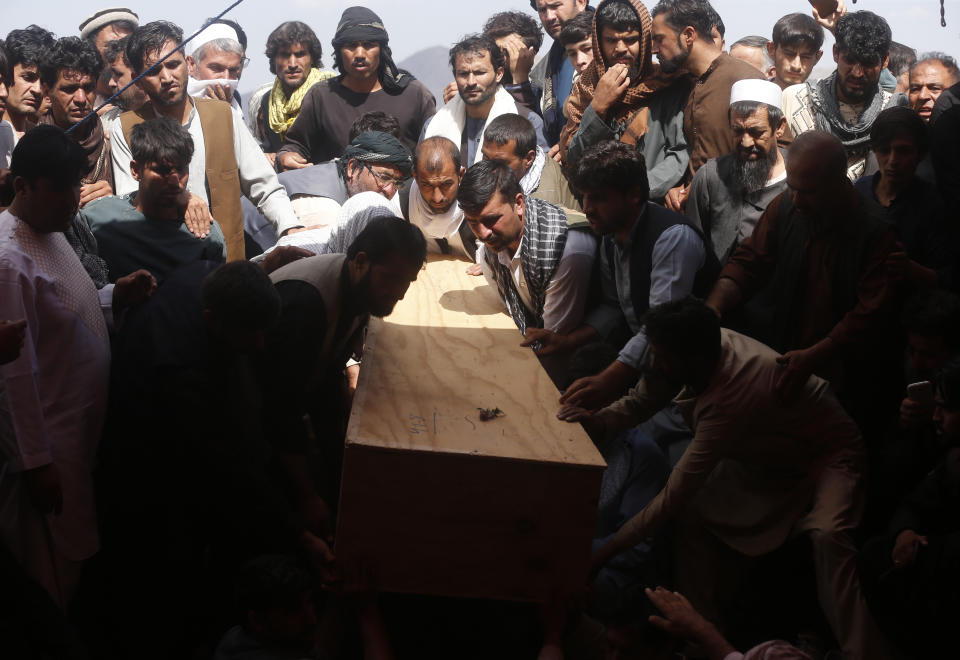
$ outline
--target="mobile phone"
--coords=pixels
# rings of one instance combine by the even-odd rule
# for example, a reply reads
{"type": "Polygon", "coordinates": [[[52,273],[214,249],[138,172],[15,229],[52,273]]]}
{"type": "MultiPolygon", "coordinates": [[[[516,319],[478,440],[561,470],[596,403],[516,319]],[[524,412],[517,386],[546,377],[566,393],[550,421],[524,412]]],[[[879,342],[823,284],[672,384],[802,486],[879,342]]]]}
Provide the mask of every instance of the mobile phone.
{"type": "Polygon", "coordinates": [[[933,384],[929,381],[922,381],[910,384],[907,388],[908,398],[919,403],[929,406],[933,405],[934,399],[933,384]]]}

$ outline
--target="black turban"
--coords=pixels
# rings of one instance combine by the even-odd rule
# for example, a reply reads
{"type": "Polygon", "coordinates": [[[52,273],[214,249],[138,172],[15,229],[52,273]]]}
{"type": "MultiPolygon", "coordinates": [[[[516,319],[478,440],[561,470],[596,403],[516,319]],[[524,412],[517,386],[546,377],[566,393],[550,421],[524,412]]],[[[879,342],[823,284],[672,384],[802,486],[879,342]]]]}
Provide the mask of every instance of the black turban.
{"type": "Polygon", "coordinates": [[[389,36],[379,16],[371,10],[365,7],[356,6],[347,8],[343,13],[337,27],[332,43],[335,53],[335,65],[343,73],[339,50],[342,44],[359,41],[372,41],[380,43],[380,69],[379,74],[381,85],[387,93],[396,94],[402,92],[414,78],[410,73],[404,70],[399,70],[393,60],[391,51],[388,44],[389,36]]]}
{"type": "Polygon", "coordinates": [[[409,177],[412,171],[412,159],[410,154],[401,142],[392,135],[377,131],[365,131],[357,136],[347,147],[340,162],[345,164],[351,159],[370,164],[389,164],[398,167],[404,177],[409,177]]]}

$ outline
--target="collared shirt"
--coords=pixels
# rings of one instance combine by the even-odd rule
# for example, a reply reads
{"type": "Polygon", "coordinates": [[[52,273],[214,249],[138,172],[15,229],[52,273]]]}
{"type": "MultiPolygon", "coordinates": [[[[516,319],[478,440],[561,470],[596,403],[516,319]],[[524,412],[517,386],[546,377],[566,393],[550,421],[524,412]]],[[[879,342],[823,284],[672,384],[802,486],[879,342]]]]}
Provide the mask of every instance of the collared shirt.
{"type": "MultiPolygon", "coordinates": [[[[234,150],[236,157],[241,189],[244,195],[252,201],[275,228],[278,236],[292,228],[301,226],[284,188],[280,183],[275,172],[243,122],[242,115],[232,109],[234,150]]],[[[202,127],[194,103],[189,116],[184,125],[194,142],[194,153],[189,166],[188,191],[209,203],[206,178],[205,145],[202,127]]],[[[118,117],[111,125],[111,155],[113,162],[117,195],[125,195],[135,192],[139,186],[130,173],[131,152],[118,117]]]]}
{"type": "MultiPolygon", "coordinates": [[[[543,313],[543,328],[561,334],[567,334],[578,327],[581,323],[588,293],[591,273],[597,249],[597,240],[592,234],[582,231],[568,230],[563,252],[558,266],[547,288],[543,313]]],[[[499,252],[497,258],[510,272],[522,301],[529,310],[533,311],[532,298],[523,272],[521,254],[524,236],[512,257],[507,249],[499,252]]],[[[486,246],[481,244],[477,254],[477,259],[488,282],[496,290],[496,281],[486,262],[485,255],[486,246]]]]}

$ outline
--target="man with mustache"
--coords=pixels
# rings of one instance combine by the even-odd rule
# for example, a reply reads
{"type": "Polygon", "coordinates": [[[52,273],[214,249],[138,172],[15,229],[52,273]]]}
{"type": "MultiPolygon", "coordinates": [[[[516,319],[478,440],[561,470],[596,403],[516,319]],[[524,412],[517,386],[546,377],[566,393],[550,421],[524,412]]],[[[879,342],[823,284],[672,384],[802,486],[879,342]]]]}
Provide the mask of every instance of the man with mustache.
{"type": "Polygon", "coordinates": [[[731,89],[730,128],[736,141],[736,148],[725,156],[710,160],[694,174],[685,211],[687,216],[702,229],[707,246],[712,250],[721,264],[725,263],[736,247],[750,236],[767,205],[786,189],[785,161],[777,145],[786,128],[786,122],[780,109],[781,93],[780,87],[771,81],[743,80],[735,83],[731,89]]]}
{"type": "Polygon", "coordinates": [[[35,126],[39,116],[43,93],[40,71],[41,64],[55,42],[53,34],[34,24],[24,29],[12,30],[7,36],[5,43],[10,78],[7,82],[7,93],[6,106],[2,118],[13,127],[16,140],[20,139],[26,131],[35,126]]]}
{"type": "Polygon", "coordinates": [[[158,116],[170,117],[186,127],[192,138],[194,147],[186,188],[191,194],[191,205],[209,206],[211,215],[220,225],[226,239],[228,261],[246,257],[241,197],[247,197],[275,228],[278,236],[300,225],[286,192],[244,123],[241,115],[224,102],[212,99],[195,99],[187,93],[187,64],[181,50],[176,50],[183,37],[183,32],[177,25],[164,21],[156,21],[139,27],[129,38],[127,55],[135,75],[147,72],[137,83],[150,99],[140,110],[125,112],[111,123],[111,148],[117,194],[131,194],[138,186],[131,170],[130,134],[135,125],[158,116]],[[169,53],[173,53],[160,64],[159,59],[169,53]]]}
{"type": "MultiPolygon", "coordinates": [[[[124,37],[118,40],[108,42],[103,55],[111,72],[111,79],[109,84],[111,95],[126,87],[133,80],[133,72],[126,54],[126,44],[129,37],[124,37]]],[[[110,123],[123,112],[139,110],[148,100],[146,93],[136,84],[126,89],[117,97],[113,99],[112,103],[115,107],[101,115],[101,121],[108,130],[110,123]]]]}
{"type": "Polygon", "coordinates": [[[923,121],[930,123],[933,112],[934,105],[944,90],[960,82],[960,70],[954,57],[941,53],[926,53],[910,68],[909,75],[908,96],[911,108],[917,112],[923,121]]]}
{"type": "Polygon", "coordinates": [[[200,260],[222,262],[226,259],[225,238],[218,224],[213,223],[207,236],[202,239],[195,238],[185,224],[180,200],[189,176],[189,165],[194,152],[194,144],[188,131],[172,118],[158,116],[132,128],[130,146],[133,158],[130,164],[132,175],[138,183],[138,191],[128,195],[107,197],[90,204],[79,212],[82,220],[90,229],[96,239],[100,257],[107,263],[111,282],[141,268],[148,269],[161,284],[167,275],[186,263],[200,260]]]}
{"type": "Polygon", "coordinates": [[[875,165],[868,170],[868,157],[870,153],[870,129],[875,119],[883,109],[892,105],[907,105],[907,98],[902,94],[892,94],[880,88],[880,74],[888,65],[892,32],[886,20],[868,11],[860,11],[845,14],[836,21],[833,55],[838,68],[833,74],[818,81],[810,81],[789,87],[783,91],[783,109],[790,128],[795,136],[814,129],[830,133],[842,142],[847,154],[848,164],[848,176],[852,181],[875,170],[875,165]]]}
{"type": "Polygon", "coordinates": [[[334,66],[341,74],[311,88],[304,98],[297,118],[288,131],[277,157],[280,169],[298,169],[338,158],[349,143],[349,132],[354,121],[366,112],[381,111],[396,117],[401,127],[403,144],[410,152],[414,149],[425,123],[437,111],[434,95],[407,71],[399,70],[393,61],[388,34],[380,17],[366,7],[350,7],[344,11],[333,38],[334,66]]]}

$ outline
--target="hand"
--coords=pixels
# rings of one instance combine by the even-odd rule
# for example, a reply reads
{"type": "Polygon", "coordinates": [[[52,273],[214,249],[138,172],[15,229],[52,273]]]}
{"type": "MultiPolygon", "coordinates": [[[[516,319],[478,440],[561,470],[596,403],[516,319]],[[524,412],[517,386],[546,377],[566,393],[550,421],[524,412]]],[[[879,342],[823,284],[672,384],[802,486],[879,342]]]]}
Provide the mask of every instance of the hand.
{"type": "Polygon", "coordinates": [[[562,156],[560,152],[560,148],[559,144],[554,144],[550,149],[547,155],[551,158],[557,163],[562,165],[562,156]]]}
{"type": "Polygon", "coordinates": [[[210,212],[209,207],[205,201],[198,196],[184,190],[181,194],[180,203],[183,210],[182,214],[187,228],[196,237],[201,239],[205,238],[209,235],[210,227],[214,220],[210,212]]]}
{"type": "Polygon", "coordinates": [[[300,499],[300,507],[305,519],[307,529],[315,536],[328,544],[333,543],[332,518],[329,508],[324,500],[315,492],[311,492],[300,499]]]}
{"type": "Polygon", "coordinates": [[[85,184],[81,186],[81,193],[79,205],[82,209],[87,204],[102,197],[113,195],[113,190],[109,182],[104,180],[89,184],[85,184]]]}
{"type": "Polygon", "coordinates": [[[443,93],[443,100],[445,104],[450,102],[450,100],[456,97],[459,93],[459,89],[455,81],[450,83],[444,88],[443,93]]]}
{"type": "Polygon", "coordinates": [[[591,411],[596,411],[611,403],[621,396],[637,379],[639,375],[636,370],[616,359],[612,364],[599,374],[579,379],[569,386],[560,399],[561,404],[581,407],[591,411]]]}
{"type": "Polygon", "coordinates": [[[906,252],[900,251],[889,253],[884,263],[885,270],[891,278],[897,281],[902,280],[909,273],[910,260],[906,252]]]}
{"type": "MultiPolygon", "coordinates": [[[[98,111],[97,114],[98,116],[102,116],[115,109],[116,105],[112,104],[107,104],[98,111]]],[[[109,140],[109,133],[105,137],[109,140]]]]}
{"type": "Polygon", "coordinates": [[[26,320],[22,319],[15,321],[0,321],[0,364],[6,364],[15,360],[19,357],[24,342],[26,330],[26,320]]]}
{"type": "Polygon", "coordinates": [[[538,328],[527,328],[524,341],[520,345],[523,347],[532,347],[535,353],[543,356],[565,351],[568,347],[566,341],[567,337],[546,329],[538,328]]]}
{"type": "Polygon", "coordinates": [[[609,68],[598,81],[592,103],[594,111],[603,119],[610,107],[620,99],[630,84],[627,65],[618,63],[609,68]]]}
{"type": "Polygon", "coordinates": [[[899,569],[905,568],[911,565],[916,559],[916,552],[919,547],[928,545],[928,540],[926,536],[919,535],[913,530],[907,530],[903,531],[897,536],[892,553],[892,560],[895,567],[899,569]]]}
{"type": "Polygon", "coordinates": [[[536,52],[532,47],[527,46],[518,34],[513,33],[498,40],[498,44],[503,52],[514,84],[520,84],[528,81],[530,72],[533,66],[536,52]]]}
{"type": "Polygon", "coordinates": [[[357,388],[360,370],[360,364],[351,364],[345,368],[345,384],[348,400],[351,405],[357,388]]]}
{"type": "Polygon", "coordinates": [[[301,542],[309,560],[314,569],[318,572],[324,585],[340,582],[340,576],[335,563],[337,559],[326,542],[308,531],[304,531],[301,537],[301,542]]]}
{"type": "Polygon", "coordinates": [[[776,392],[786,398],[790,398],[799,393],[818,366],[818,362],[813,348],[790,351],[783,355],[776,358],[777,364],[783,368],[777,379],[775,387],[776,392]]]}
{"type": "Polygon", "coordinates": [[[206,88],[207,96],[212,99],[220,100],[228,103],[232,102],[232,93],[230,85],[223,85],[219,83],[215,83],[207,86],[206,88]]]}
{"type": "Polygon", "coordinates": [[[277,157],[279,161],[281,171],[292,169],[301,169],[314,165],[298,153],[289,151],[287,152],[278,153],[277,157]]]}
{"type": "Polygon", "coordinates": [[[900,415],[899,419],[900,427],[904,429],[914,429],[923,427],[929,425],[932,421],[934,411],[932,406],[914,400],[908,397],[903,400],[900,407],[900,415]]]}
{"type": "Polygon", "coordinates": [[[118,313],[127,307],[141,303],[150,298],[156,290],[157,282],[154,276],[148,270],[140,269],[126,276],[116,279],[113,295],[113,303],[114,311],[118,313]]]}
{"type": "Polygon", "coordinates": [[[650,615],[649,622],[675,637],[697,640],[701,638],[713,627],[689,602],[683,595],[677,592],[673,592],[658,586],[655,590],[646,587],[645,592],[652,603],[659,609],[663,616],[650,615]]]}
{"type": "MultiPolygon", "coordinates": [[[[261,266],[266,273],[269,274],[286,265],[300,259],[315,256],[315,253],[300,247],[294,246],[277,246],[264,257],[261,266]]],[[[296,228],[289,231],[288,234],[302,229],[296,228]]]]}
{"type": "Polygon", "coordinates": [[[810,0],[811,5],[813,5],[812,13],[815,20],[825,29],[833,33],[838,19],[848,12],[844,0],[839,0],[835,3],[830,0],[810,0]],[[818,10],[818,6],[826,12],[832,7],[830,6],[835,4],[835,9],[830,13],[823,15],[818,10]]]}
{"type": "Polygon", "coordinates": [[[43,514],[53,513],[58,515],[62,510],[62,495],[61,484],[58,471],[55,465],[51,463],[40,467],[25,471],[24,476],[28,494],[35,508],[43,514]]]}
{"type": "Polygon", "coordinates": [[[562,405],[557,414],[558,419],[571,423],[586,423],[592,420],[595,413],[582,407],[571,405],[562,405]]]}
{"type": "Polygon", "coordinates": [[[468,275],[475,276],[482,276],[483,272],[482,267],[478,264],[472,264],[464,270],[468,275]]]}
{"type": "Polygon", "coordinates": [[[276,165],[277,154],[274,152],[264,152],[264,154],[270,164],[271,167],[275,169],[276,165]]]}
{"type": "Polygon", "coordinates": [[[689,195],[689,186],[680,186],[670,189],[665,197],[665,204],[668,209],[678,213],[682,213],[689,195]]]}

